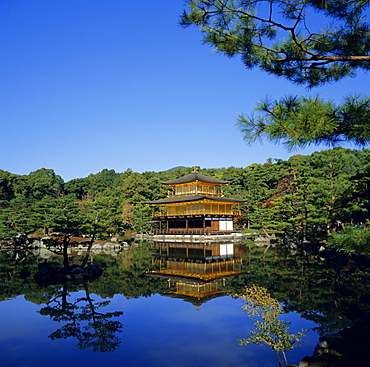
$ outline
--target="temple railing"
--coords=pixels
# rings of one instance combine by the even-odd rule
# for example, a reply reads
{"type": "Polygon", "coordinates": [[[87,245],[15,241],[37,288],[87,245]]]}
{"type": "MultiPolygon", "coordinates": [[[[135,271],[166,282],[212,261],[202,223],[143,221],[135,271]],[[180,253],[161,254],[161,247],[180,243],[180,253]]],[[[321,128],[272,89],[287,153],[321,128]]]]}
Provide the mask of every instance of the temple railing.
{"type": "Polygon", "coordinates": [[[156,229],[152,229],[149,233],[152,235],[164,235],[162,234],[172,235],[170,234],[177,235],[193,234],[202,235],[218,235],[235,233],[236,232],[232,230],[228,230],[218,231],[209,229],[193,228],[183,229],[185,228],[173,228],[169,229],[161,229],[163,230],[156,229]]]}
{"type": "Polygon", "coordinates": [[[152,215],[154,217],[182,216],[203,215],[219,215],[236,216],[240,216],[242,211],[238,210],[219,210],[211,209],[213,210],[201,209],[194,209],[196,210],[186,209],[188,210],[177,211],[175,212],[171,211],[170,213],[166,212],[153,212],[152,215]]]}

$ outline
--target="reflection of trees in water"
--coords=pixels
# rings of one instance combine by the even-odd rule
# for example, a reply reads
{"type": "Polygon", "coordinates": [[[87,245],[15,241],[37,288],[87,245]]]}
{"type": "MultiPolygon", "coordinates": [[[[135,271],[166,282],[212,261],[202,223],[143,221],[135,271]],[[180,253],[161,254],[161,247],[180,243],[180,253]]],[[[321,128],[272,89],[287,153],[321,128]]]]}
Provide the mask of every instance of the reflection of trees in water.
{"type": "MultiPolygon", "coordinates": [[[[53,340],[59,339],[74,338],[78,341],[77,346],[81,349],[91,348],[97,352],[112,352],[122,343],[118,336],[122,329],[122,323],[115,318],[122,316],[123,311],[101,312],[101,308],[109,305],[111,301],[95,301],[90,297],[91,292],[103,298],[111,298],[116,294],[122,294],[127,298],[138,298],[142,296],[149,296],[166,286],[162,283],[144,276],[145,272],[151,265],[152,255],[147,252],[145,247],[129,249],[115,257],[104,255],[94,256],[94,263],[102,268],[102,275],[92,282],[83,282],[82,284],[64,283],[62,289],[53,292],[46,302],[46,306],[40,310],[40,314],[49,316],[51,320],[65,324],[49,336],[53,340]],[[77,299],[70,300],[70,289],[74,292],[82,289],[86,295],[77,299]]],[[[51,288],[46,286],[45,290],[51,288]]]]}
{"type": "Polygon", "coordinates": [[[260,345],[265,344],[275,351],[278,359],[279,367],[287,366],[288,362],[285,352],[299,346],[301,338],[305,336],[301,331],[296,334],[289,333],[290,323],[279,319],[279,316],[284,313],[283,309],[278,300],[270,296],[266,288],[255,285],[245,288],[244,292],[238,296],[246,302],[242,308],[246,311],[247,315],[253,319],[255,327],[251,332],[250,338],[239,339],[240,345],[247,345],[251,343],[260,345]]]}
{"type": "Polygon", "coordinates": [[[99,309],[109,305],[110,301],[95,302],[91,297],[89,291],[88,284],[84,284],[85,296],[70,302],[68,300],[69,295],[68,290],[68,285],[64,284],[60,292],[45,305],[39,312],[42,315],[48,315],[53,321],[66,323],[62,327],[55,331],[49,336],[52,340],[61,339],[65,339],[70,337],[78,339],[77,346],[81,349],[91,348],[95,352],[112,352],[122,343],[117,335],[122,329],[122,323],[111,319],[121,316],[124,312],[120,311],[108,312],[104,313],[99,311],[99,309]]]}
{"type": "MultiPolygon", "coordinates": [[[[99,266],[102,270],[102,274],[99,278],[93,282],[89,281],[89,291],[98,295],[102,298],[111,298],[117,294],[121,294],[127,298],[138,298],[142,296],[148,297],[156,293],[161,293],[168,289],[166,282],[162,279],[156,279],[145,276],[146,271],[150,270],[153,266],[151,253],[144,247],[133,247],[115,256],[105,255],[95,255],[91,257],[89,262],[99,266]]],[[[24,295],[26,300],[39,304],[48,302],[54,297],[60,286],[53,284],[46,286],[41,286],[29,275],[37,273],[38,269],[38,264],[43,263],[53,266],[63,267],[63,257],[53,257],[51,262],[40,258],[24,250],[21,256],[15,257],[13,253],[0,253],[0,281],[2,285],[0,289],[0,301],[6,299],[24,295]]],[[[80,263],[84,257],[78,256],[69,256],[69,263],[73,264],[80,263]]],[[[82,289],[82,285],[77,284],[69,284],[69,290],[77,291],[82,289]]]]}
{"type": "MultiPolygon", "coordinates": [[[[337,258],[341,255],[321,260],[315,255],[306,252],[298,251],[294,254],[281,248],[271,248],[267,251],[254,245],[249,247],[243,246],[240,253],[243,259],[242,269],[247,274],[226,279],[223,290],[233,293],[242,293],[245,287],[255,284],[267,288],[272,296],[284,303],[284,310],[299,312],[305,319],[314,321],[318,326],[317,331],[322,335],[345,329],[361,319],[370,307],[370,288],[369,267],[365,264],[360,266],[347,257],[337,258]]],[[[156,269],[151,261],[152,257],[149,250],[144,246],[127,250],[115,257],[104,255],[93,256],[93,263],[99,265],[104,272],[99,279],[89,284],[89,291],[103,298],[111,298],[116,294],[121,294],[127,298],[147,297],[155,293],[161,294],[168,291],[168,284],[162,279],[144,276],[146,271],[156,269]]],[[[26,300],[39,304],[50,302],[58,292],[59,286],[39,287],[32,278],[24,275],[37,273],[37,263],[43,260],[30,255],[25,256],[12,253],[0,253],[0,281],[2,285],[0,292],[0,301],[23,294],[26,300]]],[[[68,290],[73,292],[83,289],[82,285],[70,284],[68,290]]],[[[62,257],[54,257],[53,261],[62,265],[62,257]]],[[[70,263],[75,263],[75,259],[70,259],[70,263]]],[[[78,257],[77,262],[82,260],[78,257]]]]}
{"type": "MultiPolygon", "coordinates": [[[[143,276],[150,267],[152,257],[145,247],[141,247],[128,250],[115,257],[107,255],[95,255],[91,261],[102,268],[103,272],[99,279],[92,281],[62,283],[62,286],[54,283],[44,286],[37,284],[31,274],[37,273],[38,263],[43,260],[29,253],[21,257],[14,257],[12,253],[0,253],[0,279],[5,286],[0,289],[0,300],[24,294],[25,299],[39,305],[46,304],[46,306],[41,308],[40,314],[49,316],[51,320],[65,324],[49,336],[53,340],[57,339],[74,338],[78,341],[77,346],[82,349],[90,348],[94,351],[105,352],[114,351],[120,344],[119,334],[122,329],[122,323],[116,318],[122,315],[123,311],[102,312],[102,308],[109,305],[110,301],[96,301],[91,298],[90,293],[102,298],[111,298],[116,294],[121,294],[128,298],[148,297],[154,293],[159,293],[166,288],[166,284],[161,280],[143,276]],[[73,298],[73,293],[83,291],[85,295],[77,299],[73,298]]],[[[44,262],[55,268],[63,268],[63,257],[53,257],[52,263],[44,262]]],[[[80,263],[82,257],[69,257],[69,263],[80,263]]]]}
{"type": "Polygon", "coordinates": [[[283,248],[272,248],[264,253],[264,249],[252,246],[244,250],[243,259],[243,270],[247,272],[247,276],[230,278],[226,280],[226,287],[236,293],[242,293],[245,287],[255,284],[267,288],[272,296],[284,303],[284,311],[295,311],[301,314],[303,318],[313,321],[318,325],[316,330],[321,336],[342,330],[353,325],[365,315],[370,305],[370,279],[368,275],[369,265],[355,262],[346,256],[339,254],[327,259],[321,259],[313,253],[302,251],[297,251],[293,254],[283,248]]]}

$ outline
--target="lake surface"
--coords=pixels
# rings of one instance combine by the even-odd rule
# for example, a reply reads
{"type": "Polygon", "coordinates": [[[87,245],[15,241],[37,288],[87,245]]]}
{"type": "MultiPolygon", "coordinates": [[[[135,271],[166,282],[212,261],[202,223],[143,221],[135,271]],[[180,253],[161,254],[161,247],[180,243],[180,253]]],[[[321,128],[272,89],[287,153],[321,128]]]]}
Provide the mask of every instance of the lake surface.
{"type": "MultiPolygon", "coordinates": [[[[287,352],[289,363],[296,364],[305,356],[312,354],[320,336],[334,333],[352,326],[365,315],[370,306],[368,269],[340,259],[324,259],[308,252],[269,247],[258,247],[252,244],[234,246],[230,244],[193,246],[186,244],[143,244],[117,253],[93,255],[89,263],[101,266],[103,273],[98,279],[78,284],[69,283],[40,286],[33,280],[40,263],[62,263],[62,257],[51,256],[46,259],[21,249],[0,253],[1,268],[0,323],[1,366],[79,366],[83,365],[96,366],[108,365],[113,366],[210,366],[257,367],[278,365],[275,352],[265,345],[240,346],[238,339],[249,337],[255,324],[241,308],[246,302],[232,295],[243,293],[244,288],[254,284],[263,287],[284,306],[286,312],[281,319],[290,322],[290,333],[296,333],[302,329],[307,329],[301,346],[287,352]]],[[[69,258],[70,263],[81,263],[82,255],[69,258]]]]}

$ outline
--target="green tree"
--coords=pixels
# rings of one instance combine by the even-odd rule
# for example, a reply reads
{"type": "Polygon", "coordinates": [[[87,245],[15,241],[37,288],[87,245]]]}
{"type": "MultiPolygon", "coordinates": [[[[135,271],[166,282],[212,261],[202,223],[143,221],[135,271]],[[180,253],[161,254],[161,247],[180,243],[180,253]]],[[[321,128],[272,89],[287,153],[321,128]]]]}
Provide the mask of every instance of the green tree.
{"type": "MultiPolygon", "coordinates": [[[[217,51],[228,56],[241,55],[242,60],[247,68],[258,67],[273,75],[286,78],[293,83],[312,87],[335,81],[347,76],[354,76],[356,70],[370,70],[370,30],[367,20],[367,11],[370,1],[323,0],[187,0],[188,11],[184,11],[180,23],[186,27],[192,25],[198,26],[204,35],[204,43],[210,45],[217,51]]],[[[365,97],[347,97],[340,106],[317,97],[302,97],[290,96],[277,101],[263,101],[257,105],[258,116],[239,116],[239,125],[248,143],[253,143],[257,138],[266,137],[272,141],[283,141],[288,148],[320,143],[335,144],[341,141],[350,141],[363,146],[370,141],[369,105],[370,99],[365,97]]]]}
{"type": "Polygon", "coordinates": [[[340,148],[337,148],[323,152],[316,152],[310,156],[293,156],[287,163],[286,175],[277,183],[277,192],[271,198],[271,208],[276,219],[281,221],[281,226],[301,226],[306,233],[308,225],[332,224],[339,220],[346,222],[351,221],[352,211],[360,209],[356,205],[360,199],[362,206],[366,206],[366,197],[365,181],[352,179],[362,168],[366,161],[367,153],[358,151],[340,148]],[[357,187],[356,196],[353,187],[357,187]]]}
{"type": "Polygon", "coordinates": [[[20,176],[16,175],[12,181],[12,185],[14,193],[14,196],[21,199],[27,199],[31,197],[31,186],[30,188],[28,177],[24,175],[20,176]]]}
{"type": "Polygon", "coordinates": [[[134,172],[130,172],[132,173],[128,173],[124,180],[122,181],[121,185],[116,188],[124,201],[131,204],[141,203],[146,200],[151,199],[151,191],[150,186],[148,181],[142,174],[134,172]]]}
{"type": "Polygon", "coordinates": [[[89,190],[89,180],[86,178],[76,178],[78,179],[73,179],[65,183],[64,188],[66,194],[69,195],[74,195],[75,198],[79,200],[86,200],[89,190]]]}
{"type": "Polygon", "coordinates": [[[46,235],[51,235],[56,228],[56,222],[61,214],[60,206],[66,205],[68,198],[64,197],[63,199],[46,196],[41,199],[34,202],[28,208],[34,229],[41,234],[46,235]]]}
{"type": "Polygon", "coordinates": [[[244,294],[238,295],[241,299],[245,300],[246,304],[242,307],[250,317],[254,318],[255,330],[251,330],[251,336],[246,339],[239,339],[240,345],[247,345],[250,343],[261,344],[265,344],[277,353],[278,362],[280,367],[284,365],[288,366],[288,363],[285,352],[292,349],[298,345],[301,338],[305,336],[302,331],[295,334],[289,334],[289,327],[290,323],[279,319],[279,316],[284,313],[283,309],[276,298],[274,298],[268,293],[266,288],[256,285],[252,285],[244,290],[244,294]],[[282,354],[283,359],[280,358],[282,354]]]}
{"type": "Polygon", "coordinates": [[[246,67],[251,68],[257,66],[271,74],[284,77],[295,83],[313,86],[340,79],[346,76],[352,76],[356,69],[370,70],[370,34],[365,15],[370,1],[326,0],[261,0],[257,1],[235,0],[187,0],[189,11],[184,11],[180,21],[183,26],[198,25],[204,35],[204,43],[211,45],[215,50],[228,56],[240,55],[246,67]],[[318,17],[325,17],[330,21],[326,24],[317,21],[318,17]]]}
{"type": "Polygon", "coordinates": [[[29,234],[33,232],[37,229],[38,225],[33,219],[30,208],[31,203],[23,198],[15,198],[10,201],[1,203],[0,208],[0,239],[10,239],[19,234],[29,234]]]}
{"type": "Polygon", "coordinates": [[[63,186],[64,182],[60,176],[55,174],[54,170],[42,168],[30,173],[27,178],[29,186],[31,190],[31,194],[34,199],[39,200],[46,196],[58,197],[63,190],[63,186]]]}
{"type": "Polygon", "coordinates": [[[360,227],[348,226],[342,231],[338,233],[333,233],[331,238],[328,243],[330,247],[346,252],[355,252],[363,255],[370,256],[370,228],[369,224],[360,227]]]}
{"type": "Polygon", "coordinates": [[[354,223],[359,223],[364,222],[369,219],[370,207],[370,164],[368,163],[363,166],[357,173],[349,179],[349,186],[346,192],[342,202],[342,212],[349,222],[354,223]]]}
{"type": "Polygon", "coordinates": [[[279,161],[274,162],[272,159],[262,165],[258,164],[253,164],[245,169],[245,176],[243,182],[245,190],[245,195],[246,203],[241,208],[242,212],[242,216],[247,222],[249,227],[256,228],[268,229],[276,226],[271,209],[271,199],[277,192],[277,185],[286,173],[286,167],[279,161]]]}
{"type": "Polygon", "coordinates": [[[102,192],[107,189],[111,189],[114,185],[115,179],[118,177],[114,170],[103,169],[102,171],[96,174],[90,174],[87,178],[88,184],[84,187],[85,192],[84,192],[86,200],[93,200],[97,194],[102,192]]]}
{"type": "Polygon", "coordinates": [[[8,172],[1,170],[0,171],[0,201],[5,200],[9,200],[14,197],[14,192],[11,181],[12,174],[8,172]]]}
{"type": "Polygon", "coordinates": [[[113,195],[107,195],[106,191],[105,194],[101,194],[97,195],[94,201],[84,201],[79,204],[83,218],[81,232],[94,237],[112,237],[113,235],[118,236],[122,234],[123,228],[123,222],[121,217],[120,208],[121,199],[113,195]]]}
{"type": "Polygon", "coordinates": [[[343,104],[337,105],[317,97],[307,97],[287,96],[278,101],[264,100],[255,107],[259,114],[248,116],[239,115],[238,124],[244,135],[244,139],[249,145],[264,137],[273,142],[282,142],[289,149],[296,147],[303,147],[310,144],[326,144],[333,145],[345,141],[349,141],[361,146],[365,145],[370,142],[370,98],[352,97],[346,97],[343,104]]]}
{"type": "Polygon", "coordinates": [[[86,254],[81,264],[81,267],[85,267],[89,258],[93,244],[97,238],[103,238],[115,236],[119,236],[123,234],[123,221],[119,211],[119,199],[114,196],[109,196],[97,195],[94,201],[84,201],[78,204],[81,212],[82,218],[81,222],[80,233],[88,235],[90,239],[88,243],[86,254]]]}

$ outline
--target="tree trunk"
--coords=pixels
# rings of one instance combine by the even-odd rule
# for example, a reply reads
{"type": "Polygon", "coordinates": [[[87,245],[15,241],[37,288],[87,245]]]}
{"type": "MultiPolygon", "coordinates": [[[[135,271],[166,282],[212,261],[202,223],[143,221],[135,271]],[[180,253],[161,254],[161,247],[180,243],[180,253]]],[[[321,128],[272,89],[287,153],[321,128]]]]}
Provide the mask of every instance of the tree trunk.
{"type": "Polygon", "coordinates": [[[63,239],[63,265],[64,267],[68,267],[69,264],[68,259],[68,253],[69,237],[66,237],[66,235],[63,239]]]}
{"type": "Polygon", "coordinates": [[[87,249],[86,254],[81,264],[82,269],[83,268],[85,267],[90,256],[92,247],[94,243],[96,235],[96,233],[95,232],[89,242],[89,244],[87,249]]]}

